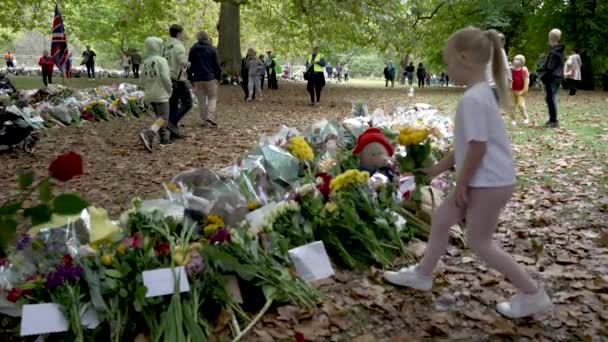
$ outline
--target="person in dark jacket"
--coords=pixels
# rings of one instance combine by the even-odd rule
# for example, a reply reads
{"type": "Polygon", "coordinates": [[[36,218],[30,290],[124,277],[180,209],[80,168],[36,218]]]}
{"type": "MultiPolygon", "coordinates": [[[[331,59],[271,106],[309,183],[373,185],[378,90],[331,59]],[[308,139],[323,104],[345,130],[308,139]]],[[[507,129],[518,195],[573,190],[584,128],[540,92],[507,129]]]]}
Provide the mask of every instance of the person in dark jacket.
{"type": "Polygon", "coordinates": [[[134,78],[139,78],[139,70],[142,60],[141,54],[136,50],[131,54],[131,59],[132,69],[134,76],[134,78]]]}
{"type": "Polygon", "coordinates": [[[559,126],[556,95],[558,87],[562,80],[564,68],[564,53],[565,45],[560,43],[561,39],[561,31],[558,29],[552,29],[549,34],[549,40],[550,48],[542,66],[539,71],[541,75],[541,79],[544,85],[546,94],[546,101],[549,113],[549,120],[545,125],[545,127],[554,128],[559,126]]]}
{"type": "Polygon", "coordinates": [[[218,53],[216,48],[212,46],[208,34],[204,31],[197,32],[197,42],[192,47],[189,54],[190,69],[188,73],[188,79],[192,82],[193,88],[198,100],[198,104],[200,111],[200,116],[203,127],[217,127],[215,120],[215,113],[217,100],[218,82],[221,76],[221,72],[218,53]]]}
{"type": "MultiPolygon", "coordinates": [[[[241,61],[241,67],[240,71],[241,81],[241,86],[243,90],[244,94],[244,100],[246,100],[249,98],[248,85],[249,79],[249,75],[247,66],[246,57],[243,57],[241,61]]],[[[252,99],[255,99],[255,88],[252,95],[252,99]]]]}
{"type": "Polygon", "coordinates": [[[413,85],[413,80],[415,69],[413,62],[409,62],[411,63],[405,68],[405,74],[408,81],[408,85],[411,86],[413,85]]]}
{"type": "MultiPolygon", "coordinates": [[[[261,86],[262,90],[264,88],[264,84],[265,78],[267,72],[265,67],[265,71],[262,75],[260,75],[261,82],[261,86]]],[[[264,65],[264,66],[266,66],[265,56],[262,54],[260,55],[259,56],[260,61],[261,60],[264,65]]],[[[254,100],[255,98],[255,90],[254,88],[254,93],[252,97],[254,100]]]]}
{"type": "Polygon", "coordinates": [[[423,63],[419,63],[418,67],[416,72],[418,81],[418,87],[424,87],[425,85],[426,70],[425,69],[423,65],[423,63]]]}

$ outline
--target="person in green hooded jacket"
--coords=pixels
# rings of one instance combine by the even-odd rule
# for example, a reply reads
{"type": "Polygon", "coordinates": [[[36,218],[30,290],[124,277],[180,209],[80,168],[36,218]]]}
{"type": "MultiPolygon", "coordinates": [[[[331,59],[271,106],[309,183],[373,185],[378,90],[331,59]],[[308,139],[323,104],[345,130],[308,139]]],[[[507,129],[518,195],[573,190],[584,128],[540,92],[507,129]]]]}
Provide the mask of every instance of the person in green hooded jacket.
{"type": "Polygon", "coordinates": [[[169,120],[170,109],[169,102],[172,92],[172,86],[170,70],[167,60],[163,56],[163,39],[156,37],[149,37],[145,39],[144,47],[145,59],[142,66],[142,83],[145,91],[144,102],[153,109],[157,118],[154,122],[152,126],[142,131],[139,136],[145,148],[152,153],[154,140],[157,134],[160,134],[160,141],[161,145],[170,143],[170,132],[165,128],[169,120]]]}
{"type": "Polygon", "coordinates": [[[278,59],[273,52],[269,52],[269,59],[268,64],[269,62],[269,67],[268,71],[269,75],[268,85],[269,89],[271,89],[278,90],[278,84],[277,75],[280,75],[282,71],[282,68],[280,63],[278,59]]]}

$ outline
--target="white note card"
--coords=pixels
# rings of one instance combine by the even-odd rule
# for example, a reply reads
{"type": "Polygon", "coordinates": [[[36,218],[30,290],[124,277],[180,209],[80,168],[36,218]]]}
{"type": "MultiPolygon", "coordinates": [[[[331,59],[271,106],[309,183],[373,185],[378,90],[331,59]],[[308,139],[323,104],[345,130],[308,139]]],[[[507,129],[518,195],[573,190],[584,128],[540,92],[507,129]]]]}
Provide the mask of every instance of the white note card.
{"type": "Polygon", "coordinates": [[[26,336],[68,331],[69,325],[59,305],[52,303],[45,303],[43,304],[27,304],[22,306],[21,332],[20,332],[21,336],[26,336]]]}
{"type": "Polygon", "coordinates": [[[294,264],[298,276],[303,279],[310,282],[324,279],[333,276],[335,273],[328,256],[326,250],[322,241],[318,241],[295,248],[288,251],[289,256],[294,264]]]}
{"type": "Polygon", "coordinates": [[[175,273],[173,273],[171,268],[167,268],[147,271],[142,272],[143,282],[147,289],[146,298],[160,296],[169,294],[173,294],[175,285],[175,277],[179,277],[179,292],[189,292],[190,290],[187,274],[184,267],[182,266],[174,268],[175,273]]]}

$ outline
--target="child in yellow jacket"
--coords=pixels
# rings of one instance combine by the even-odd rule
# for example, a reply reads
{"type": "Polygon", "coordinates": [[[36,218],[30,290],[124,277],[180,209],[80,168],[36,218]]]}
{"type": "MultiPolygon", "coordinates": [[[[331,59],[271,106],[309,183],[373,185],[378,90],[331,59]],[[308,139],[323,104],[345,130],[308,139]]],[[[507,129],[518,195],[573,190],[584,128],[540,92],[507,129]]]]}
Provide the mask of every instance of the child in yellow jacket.
{"type": "MultiPolygon", "coordinates": [[[[522,55],[516,55],[513,61],[513,65],[511,69],[512,79],[512,96],[517,108],[516,108],[525,119],[523,124],[529,124],[529,119],[526,108],[524,98],[528,91],[529,85],[529,74],[528,70],[525,66],[525,57],[522,55]]],[[[515,112],[511,112],[512,126],[517,125],[515,112]]]]}

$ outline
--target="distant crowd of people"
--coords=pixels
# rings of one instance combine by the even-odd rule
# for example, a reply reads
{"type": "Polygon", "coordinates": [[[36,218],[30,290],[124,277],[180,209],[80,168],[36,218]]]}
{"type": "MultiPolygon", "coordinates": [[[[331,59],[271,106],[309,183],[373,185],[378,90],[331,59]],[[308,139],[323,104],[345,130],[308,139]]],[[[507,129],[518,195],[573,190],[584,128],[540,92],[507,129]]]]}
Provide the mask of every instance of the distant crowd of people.
{"type": "MultiPolygon", "coordinates": [[[[412,88],[415,74],[418,82],[418,87],[422,87],[434,85],[449,86],[449,77],[444,71],[439,75],[429,73],[424,66],[423,63],[419,63],[418,68],[415,67],[413,62],[410,62],[409,65],[404,68],[402,76],[403,82],[404,84],[407,79],[407,84],[412,88]]],[[[388,87],[389,82],[393,88],[396,75],[396,68],[393,62],[388,62],[383,72],[385,80],[385,87],[388,87]]]]}

